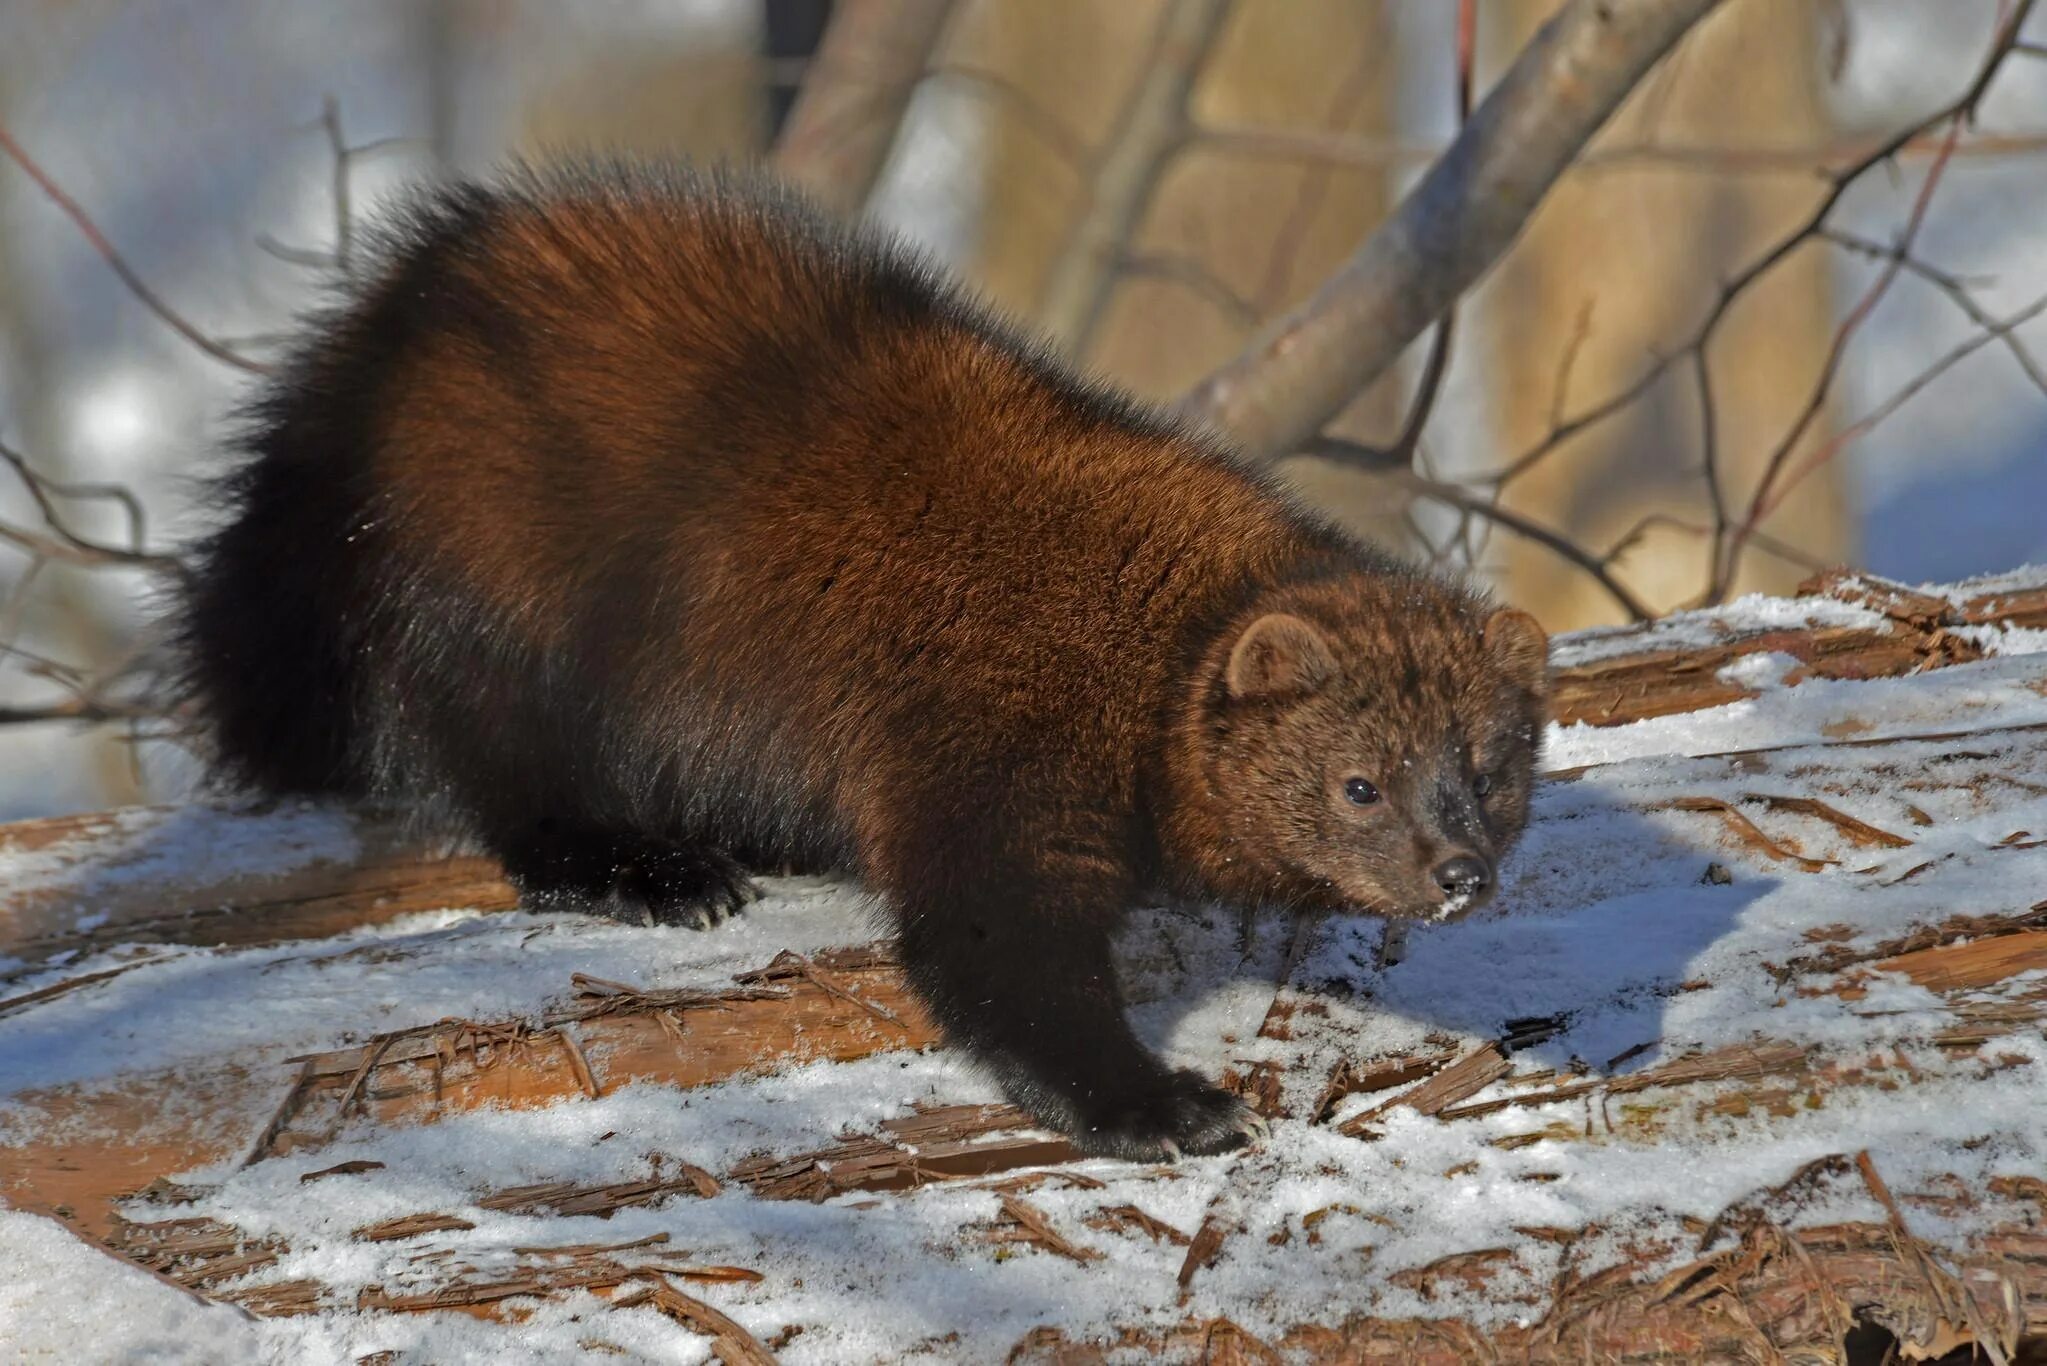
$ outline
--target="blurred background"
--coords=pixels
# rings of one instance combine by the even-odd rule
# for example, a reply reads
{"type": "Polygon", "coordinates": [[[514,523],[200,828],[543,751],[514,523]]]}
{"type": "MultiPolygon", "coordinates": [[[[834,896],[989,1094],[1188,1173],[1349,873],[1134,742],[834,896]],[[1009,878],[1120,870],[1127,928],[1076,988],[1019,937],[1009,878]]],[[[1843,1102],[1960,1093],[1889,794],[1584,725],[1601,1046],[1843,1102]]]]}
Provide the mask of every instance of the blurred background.
{"type": "MultiPolygon", "coordinates": [[[[1711,396],[1681,366],[1655,367],[1690,344],[1730,278],[1814,214],[1842,168],[1959,97],[1981,69],[2010,0],[1728,0],[1642,84],[1464,306],[1410,464],[1429,482],[1476,491],[1582,549],[1577,559],[1403,478],[1299,457],[1284,466],[1312,498],[1374,537],[1474,570],[1556,630],[1627,620],[1628,608],[1580,562],[1595,559],[1640,607],[1658,611],[1749,591],[1787,591],[1818,567],[1845,562],[1905,580],[1946,580],[2047,559],[2047,319],[2003,327],[2047,290],[2047,24],[2031,24],[1951,148],[1943,124],[1847,184],[1827,226],[1734,300],[1710,334],[1711,396]],[[1780,446],[1794,472],[1735,566],[1713,554],[1713,487],[1700,478],[1708,429],[1723,497],[1746,503],[1780,446]],[[1532,451],[1539,455],[1508,487],[1481,478],[1532,451]],[[1574,421],[1619,395],[1629,400],[1581,431],[1574,421]]],[[[355,235],[382,198],[416,180],[589,147],[749,162],[773,145],[833,14],[830,0],[627,0],[566,6],[530,0],[161,0],[0,0],[0,124],[51,185],[0,157],[0,442],[38,471],[71,530],[114,546],[169,553],[206,523],[203,487],[233,413],[294,321],[355,265],[355,235]],[[50,188],[57,187],[202,347],[141,301],[50,188]]],[[[1171,402],[1315,288],[1377,224],[1458,130],[1459,5],[1446,0],[908,0],[939,19],[865,206],[1083,362],[1152,397],[1171,402]],[[1164,135],[1146,111],[1179,78],[1164,135]]],[[[151,564],[74,563],[0,529],[0,820],[180,796],[195,770],[136,690],[150,660],[151,564]]],[[[1556,6],[1556,0],[1481,0],[1467,11],[1477,99],[1556,6]]],[[[1424,340],[1329,430],[1370,446],[1398,443],[1430,344],[1424,340]]],[[[27,485],[0,468],[0,528],[42,525],[27,485]]]]}

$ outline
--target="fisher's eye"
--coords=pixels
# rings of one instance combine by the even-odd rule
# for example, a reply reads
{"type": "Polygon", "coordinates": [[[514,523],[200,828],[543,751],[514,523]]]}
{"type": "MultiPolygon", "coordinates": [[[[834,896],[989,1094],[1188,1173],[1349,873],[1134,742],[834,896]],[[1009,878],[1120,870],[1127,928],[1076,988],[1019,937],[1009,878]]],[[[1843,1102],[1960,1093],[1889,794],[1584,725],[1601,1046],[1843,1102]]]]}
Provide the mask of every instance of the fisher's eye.
{"type": "Polygon", "coordinates": [[[1488,796],[1492,789],[1493,783],[1490,775],[1482,773],[1475,778],[1473,785],[1473,792],[1477,798],[1482,799],[1488,796]]]}
{"type": "Polygon", "coordinates": [[[1356,806],[1369,806],[1380,800],[1380,792],[1373,783],[1362,777],[1351,777],[1344,783],[1344,794],[1347,800],[1356,806]]]}

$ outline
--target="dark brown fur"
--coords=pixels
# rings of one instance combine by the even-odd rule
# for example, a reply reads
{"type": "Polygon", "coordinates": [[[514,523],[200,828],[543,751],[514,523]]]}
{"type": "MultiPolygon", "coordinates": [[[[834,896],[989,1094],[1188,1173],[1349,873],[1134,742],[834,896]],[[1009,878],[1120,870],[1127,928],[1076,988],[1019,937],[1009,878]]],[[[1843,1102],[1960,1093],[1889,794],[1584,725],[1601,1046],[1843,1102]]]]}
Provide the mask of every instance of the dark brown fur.
{"type": "Polygon", "coordinates": [[[889,901],[910,976],[952,1037],[993,1068],[1014,1097],[1094,1150],[1147,1157],[1241,1143],[1250,1123],[1235,1100],[1156,1061],[1124,1024],[1108,946],[1120,913],[1149,885],[1236,902],[1432,915],[1454,891],[1475,903],[1525,817],[1543,664],[1539,629],[1331,530],[1203,439],[1056,366],[910,258],[761,184],[613,167],[439,190],[393,225],[374,278],[320,322],[251,417],[228,524],[202,548],[184,623],[190,681],[228,775],[264,791],[399,796],[451,818],[499,855],[532,904],[704,924],[748,898],[748,870],[794,865],[852,871],[889,901]],[[1361,775],[1384,799],[1358,807],[1344,783],[1361,775]]]}

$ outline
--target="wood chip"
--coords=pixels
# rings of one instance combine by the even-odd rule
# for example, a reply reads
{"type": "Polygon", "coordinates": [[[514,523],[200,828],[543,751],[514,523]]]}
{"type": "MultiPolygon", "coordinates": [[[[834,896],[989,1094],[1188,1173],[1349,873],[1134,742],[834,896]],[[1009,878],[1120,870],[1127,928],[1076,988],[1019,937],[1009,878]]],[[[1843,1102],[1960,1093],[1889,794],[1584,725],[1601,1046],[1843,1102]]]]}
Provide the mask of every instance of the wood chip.
{"type": "Polygon", "coordinates": [[[784,950],[764,969],[743,976],[737,980],[771,979],[777,975],[794,975],[808,981],[829,995],[854,1005],[886,1023],[901,1026],[902,1017],[882,1005],[855,992],[840,979],[811,958],[793,951],[784,950]]]}
{"type": "Polygon", "coordinates": [[[117,967],[62,980],[28,992],[0,1000],[0,1016],[15,1010],[63,996],[84,987],[97,984],[125,974],[136,969],[163,960],[160,956],[124,964],[117,967]]]}
{"type": "Polygon", "coordinates": [[[679,1173],[671,1177],[656,1177],[635,1181],[593,1186],[563,1181],[510,1187],[479,1198],[478,1207],[495,1211],[523,1213],[549,1212],[561,1216],[593,1215],[604,1219],[620,1209],[656,1203],[685,1190],[706,1198],[718,1194],[719,1184],[708,1172],[684,1162],[679,1173]]]}
{"type": "Polygon", "coordinates": [[[245,1169],[267,1156],[295,1113],[313,1075],[313,1063],[308,1060],[302,1061],[295,1078],[241,1163],[245,1169]]]}
{"type": "Polygon", "coordinates": [[[1424,1115],[1437,1115],[1506,1075],[1513,1067],[1499,1045],[1489,1043],[1466,1054],[1408,1091],[1338,1126],[1338,1131],[1353,1137],[1361,1137],[1370,1133],[1370,1122],[1398,1106],[1411,1108],[1424,1115]]]}
{"type": "Polygon", "coordinates": [[[1446,1120],[1473,1118],[1513,1108],[1527,1108],[1565,1101],[1596,1093],[1626,1094],[1659,1087],[1751,1078],[1802,1069],[1807,1063],[1810,1051],[1802,1045],[1774,1042],[1716,1050],[1619,1077],[1588,1080],[1547,1090],[1443,1108],[1439,1116],[1446,1120]]]}
{"type": "Polygon", "coordinates": [[[764,1274],[749,1268],[727,1265],[691,1265],[673,1266],[664,1264],[660,1269],[663,1274],[703,1283],[758,1283],[765,1280],[764,1274]]]}
{"type": "Polygon", "coordinates": [[[660,1232],[633,1241],[610,1244],[577,1244],[546,1246],[514,1246],[511,1251],[519,1255],[581,1257],[665,1245],[670,1241],[668,1232],[660,1232]]]}
{"type": "Polygon", "coordinates": [[[1208,1216],[1191,1240],[1176,1279],[1182,1300],[1190,1293],[1192,1283],[1198,1271],[1214,1262],[1235,1225],[1234,1221],[1217,1210],[1208,1216]]]}
{"type": "Polygon", "coordinates": [[[339,1116],[345,1120],[359,1099],[367,1079],[379,1061],[396,1040],[396,1036],[386,1035],[365,1052],[361,1062],[343,1092],[337,1110],[339,1116]]]}
{"type": "Polygon", "coordinates": [[[1913,951],[1878,960],[1872,966],[1878,970],[1901,973],[1919,985],[1935,992],[1953,992],[1989,986],[2025,972],[2047,970],[2047,928],[2031,929],[1913,951]]]}
{"type": "Polygon", "coordinates": [[[354,1230],[352,1236],[358,1240],[368,1242],[394,1241],[434,1232],[471,1230],[476,1226],[472,1222],[455,1216],[435,1213],[424,1213],[404,1216],[363,1226],[354,1230]]]}
{"type": "Polygon", "coordinates": [[[1004,1193],[998,1196],[1003,1214],[1028,1234],[1028,1240],[1051,1252],[1080,1264],[1100,1259],[1103,1255],[1098,1250],[1076,1246],[1053,1228],[1044,1212],[1018,1196],[1004,1193]]]}
{"type": "Polygon", "coordinates": [[[1173,1245],[1184,1247],[1191,1246],[1191,1237],[1172,1225],[1151,1215],[1133,1203],[1103,1207],[1085,1221],[1088,1227],[1107,1232],[1136,1230],[1155,1243],[1162,1240],[1173,1245]]]}
{"type": "Polygon", "coordinates": [[[375,1160],[350,1160],[325,1168],[300,1174],[299,1180],[303,1184],[334,1176],[359,1174],[365,1172],[384,1169],[386,1164],[375,1160]]]}
{"type": "Polygon", "coordinates": [[[1343,1100],[1355,1095],[1370,1094],[1419,1081],[1435,1073],[1455,1059],[1456,1053],[1445,1051],[1383,1059],[1362,1063],[1342,1059],[1331,1074],[1311,1111],[1310,1120],[1314,1123],[1326,1122],[1343,1100]]]}
{"type": "Polygon", "coordinates": [[[1771,858],[1792,863],[1807,872],[1820,872],[1837,865],[1836,860],[1810,858],[1774,840],[1734,805],[1722,799],[1708,796],[1675,798],[1652,805],[1648,810],[1672,810],[1720,815],[1731,831],[1744,845],[1771,858]]]}
{"type": "Polygon", "coordinates": [[[1804,796],[1756,793],[1743,793],[1742,800],[1766,805],[1773,809],[1811,816],[1825,821],[1839,829],[1853,842],[1859,845],[1898,849],[1911,847],[1914,842],[1862,821],[1818,799],[1804,796]]]}
{"type": "Polygon", "coordinates": [[[713,1307],[678,1290],[657,1273],[642,1273],[654,1287],[646,1301],[666,1315],[714,1338],[713,1352],[725,1366],[775,1366],[776,1358],[764,1345],[741,1325],[713,1307]]]}
{"type": "Polygon", "coordinates": [[[595,1100],[600,1098],[601,1092],[593,1071],[577,1036],[573,1025],[565,1024],[555,1028],[554,1034],[561,1044],[570,1066],[587,1099],[595,1100]]]}

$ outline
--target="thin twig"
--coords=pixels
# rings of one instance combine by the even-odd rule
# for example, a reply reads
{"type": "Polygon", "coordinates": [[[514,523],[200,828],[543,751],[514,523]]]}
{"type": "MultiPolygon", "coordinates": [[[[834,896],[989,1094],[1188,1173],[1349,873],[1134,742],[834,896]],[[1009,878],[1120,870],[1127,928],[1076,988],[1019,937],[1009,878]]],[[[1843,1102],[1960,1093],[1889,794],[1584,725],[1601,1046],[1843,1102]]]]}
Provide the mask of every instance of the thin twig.
{"type": "Polygon", "coordinates": [[[1006,108],[1047,147],[1077,172],[1087,176],[1095,159],[1086,142],[1023,86],[999,72],[965,63],[946,61],[933,66],[926,74],[926,82],[955,83],[1006,108]]]}
{"type": "Polygon", "coordinates": [[[250,373],[267,374],[269,367],[229,349],[188,321],[149,287],[110,242],[83,208],[56,183],[19,143],[4,125],[0,125],[0,150],[13,160],[72,222],[134,296],[188,342],[212,358],[250,373]]]}
{"type": "MultiPolygon", "coordinates": [[[[1423,432],[1433,412],[1449,362],[1458,313],[1453,302],[1436,325],[1427,359],[1403,426],[1389,450],[1390,457],[1405,466],[1413,462],[1423,432]]],[[[1460,133],[1470,117],[1475,57],[1476,29],[1475,0],[1460,0],[1457,18],[1455,62],[1456,114],[1460,133]]]]}
{"type": "Polygon", "coordinates": [[[1763,473],[1753,492],[1745,518],[1722,539],[1709,599],[1720,600],[1733,576],[1744,543],[1767,512],[1783,500],[1776,486],[1794,451],[1825,409],[1851,340],[1874,311],[1901,272],[1903,260],[1922,229],[1962,126],[1962,115],[1958,112],[1951,120],[1942,155],[1933,161],[1913,202],[1899,242],[1899,253],[1887,261],[1875,280],[1837,326],[1819,374],[1803,406],[1766,459],[1763,473]]]}
{"type": "Polygon", "coordinates": [[[1336,463],[1394,476],[1411,485],[1417,493],[1476,516],[1546,547],[1593,577],[1635,621],[1647,621],[1653,614],[1647,606],[1615,578],[1607,563],[1560,532],[1504,507],[1486,496],[1455,484],[1431,479],[1391,464],[1386,451],[1335,438],[1320,437],[1309,443],[1302,451],[1336,463]]]}
{"type": "MultiPolygon", "coordinates": [[[[1991,331],[2000,325],[1976,300],[1963,280],[1912,255],[1904,244],[1886,246],[1844,229],[1825,228],[1818,234],[1821,238],[1846,251],[1880,260],[1895,258],[1905,271],[1927,282],[1952,301],[1958,309],[1977,326],[1991,331]]],[[[2047,394],[2047,372],[2018,335],[2007,329],[2000,336],[2006,348],[2031,382],[2047,394]]]]}
{"type": "MultiPolygon", "coordinates": [[[[0,461],[14,471],[58,545],[52,545],[47,538],[36,538],[32,547],[40,554],[78,564],[114,564],[157,570],[173,568],[179,563],[174,557],[147,553],[140,548],[145,522],[142,506],[131,491],[109,484],[65,484],[47,479],[32,468],[24,455],[4,443],[0,443],[0,461]],[[74,499],[104,499],[120,503],[128,517],[133,545],[131,549],[103,544],[72,531],[52,502],[52,495],[74,499]]],[[[0,535],[27,545],[35,534],[0,526],[0,535]]]]}

